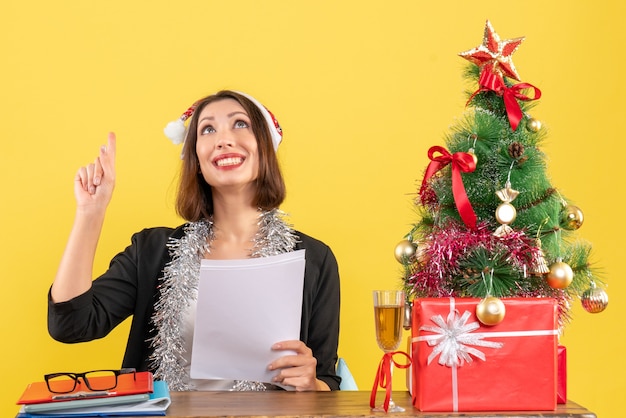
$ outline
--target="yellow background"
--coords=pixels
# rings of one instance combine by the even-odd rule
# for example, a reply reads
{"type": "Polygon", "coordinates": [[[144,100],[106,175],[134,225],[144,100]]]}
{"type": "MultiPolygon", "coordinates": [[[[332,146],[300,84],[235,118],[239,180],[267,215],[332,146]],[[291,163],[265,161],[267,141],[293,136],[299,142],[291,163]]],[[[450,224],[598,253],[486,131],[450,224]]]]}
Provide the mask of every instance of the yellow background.
{"type": "MultiPolygon", "coordinates": [[[[178,117],[196,98],[222,88],[240,89],[257,97],[276,114],[286,134],[279,153],[289,189],[284,208],[297,228],[329,243],[339,260],[342,285],[340,355],[346,358],[361,389],[370,390],[381,354],[375,342],[372,317],[371,290],[398,287],[400,266],[393,257],[394,248],[416,218],[411,201],[427,162],[428,147],[442,144],[448,128],[464,111],[462,71],[466,63],[456,54],[481,44],[485,19],[490,19],[501,38],[527,37],[513,58],[522,80],[538,86],[544,93],[533,113],[550,131],[544,147],[553,184],[585,211],[585,223],[577,235],[594,244],[594,258],[609,280],[610,307],[602,314],[590,315],[575,302],[572,322],[561,341],[568,347],[568,396],[603,417],[619,417],[626,387],[622,357],[626,349],[623,326],[626,313],[622,299],[626,291],[622,275],[624,229],[623,206],[625,140],[621,131],[625,108],[623,45],[626,41],[623,19],[626,11],[623,1],[354,1],[126,1],[30,1],[4,0],[0,9],[0,177],[2,184],[0,213],[1,337],[0,416],[11,416],[18,411],[14,403],[29,382],[41,379],[45,372],[120,366],[128,323],[101,341],[68,346],[52,341],[46,331],[46,296],[71,225],[74,207],[72,184],[76,169],[94,159],[109,130],[118,133],[118,183],[99,248],[95,270],[101,273],[111,257],[128,244],[130,235],[143,227],[180,224],[172,209],[179,152],[161,133],[165,123],[178,117]]],[[[395,388],[403,389],[404,372],[396,372],[395,388]]]]}

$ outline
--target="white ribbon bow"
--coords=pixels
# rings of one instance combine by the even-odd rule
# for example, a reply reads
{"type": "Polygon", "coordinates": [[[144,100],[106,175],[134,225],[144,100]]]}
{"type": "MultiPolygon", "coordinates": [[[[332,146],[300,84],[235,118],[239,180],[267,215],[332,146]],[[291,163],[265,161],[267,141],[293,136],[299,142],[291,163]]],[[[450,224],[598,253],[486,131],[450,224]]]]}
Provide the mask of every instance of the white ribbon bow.
{"type": "Polygon", "coordinates": [[[429,346],[436,346],[428,358],[428,365],[440,354],[438,363],[448,367],[461,366],[466,362],[471,363],[473,360],[471,355],[485,361],[485,354],[481,351],[471,346],[476,346],[494,348],[500,348],[504,345],[502,343],[482,340],[489,334],[479,333],[472,334],[472,332],[480,327],[479,322],[467,323],[471,313],[466,310],[460,318],[457,311],[449,312],[446,322],[441,315],[432,316],[431,320],[438,326],[424,325],[419,328],[420,331],[427,331],[435,333],[435,335],[420,336],[418,340],[425,340],[429,346]]]}

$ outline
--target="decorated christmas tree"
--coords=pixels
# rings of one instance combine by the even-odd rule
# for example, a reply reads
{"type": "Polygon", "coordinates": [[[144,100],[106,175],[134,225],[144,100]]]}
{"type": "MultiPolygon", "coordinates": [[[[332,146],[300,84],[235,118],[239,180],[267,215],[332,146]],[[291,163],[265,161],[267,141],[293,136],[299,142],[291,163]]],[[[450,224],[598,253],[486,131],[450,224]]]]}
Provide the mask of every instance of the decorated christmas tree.
{"type": "Polygon", "coordinates": [[[511,57],[525,38],[501,40],[487,20],[482,45],[458,55],[470,61],[464,76],[474,85],[468,92],[466,112],[451,128],[445,139],[445,146],[433,146],[428,151],[430,162],[426,169],[415,200],[418,220],[395,249],[395,255],[404,267],[403,278],[405,289],[410,299],[418,297],[474,297],[482,299],[477,312],[480,321],[488,325],[497,323],[504,317],[498,306],[505,297],[556,298],[559,308],[559,324],[561,328],[569,321],[571,302],[579,297],[585,309],[593,313],[603,311],[609,302],[598,269],[591,264],[591,245],[575,236],[583,223],[583,212],[552,184],[547,173],[546,157],[540,147],[547,133],[541,122],[529,113],[541,95],[541,91],[531,84],[522,82],[511,57]]]}

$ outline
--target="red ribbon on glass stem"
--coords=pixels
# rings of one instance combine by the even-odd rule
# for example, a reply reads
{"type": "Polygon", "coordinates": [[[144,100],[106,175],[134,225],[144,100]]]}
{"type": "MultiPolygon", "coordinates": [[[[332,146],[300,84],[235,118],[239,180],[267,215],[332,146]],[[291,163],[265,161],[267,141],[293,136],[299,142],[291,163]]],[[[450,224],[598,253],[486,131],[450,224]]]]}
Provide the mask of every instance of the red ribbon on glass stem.
{"type": "Polygon", "coordinates": [[[428,156],[431,161],[427,167],[421,187],[420,194],[422,194],[427,186],[428,180],[437,172],[449,164],[451,164],[452,178],[452,187],[453,195],[457,209],[463,221],[468,228],[475,229],[477,218],[472,206],[467,196],[463,182],[461,172],[474,172],[476,165],[473,157],[470,153],[459,152],[451,154],[444,148],[440,146],[432,146],[428,152],[428,156]],[[440,156],[435,156],[435,153],[440,153],[440,156]]]}
{"type": "Polygon", "coordinates": [[[411,358],[407,353],[400,351],[394,351],[385,353],[379,364],[377,373],[370,397],[370,408],[376,408],[376,396],[378,387],[386,389],[385,399],[383,405],[385,412],[389,411],[388,410],[391,397],[392,387],[392,378],[391,367],[394,365],[399,368],[405,369],[411,366],[411,358]],[[392,357],[397,354],[401,354],[407,358],[407,363],[403,364],[397,363],[392,357]]]}
{"type": "Polygon", "coordinates": [[[502,76],[496,73],[489,67],[485,67],[481,72],[479,79],[480,88],[471,96],[467,103],[477,94],[484,91],[493,91],[500,96],[502,96],[509,121],[511,126],[515,132],[523,116],[521,108],[517,100],[529,101],[534,100],[538,100],[541,96],[541,91],[536,87],[528,83],[521,83],[508,87],[504,82],[502,76]],[[533,89],[534,95],[532,98],[521,93],[526,89],[533,89]]]}

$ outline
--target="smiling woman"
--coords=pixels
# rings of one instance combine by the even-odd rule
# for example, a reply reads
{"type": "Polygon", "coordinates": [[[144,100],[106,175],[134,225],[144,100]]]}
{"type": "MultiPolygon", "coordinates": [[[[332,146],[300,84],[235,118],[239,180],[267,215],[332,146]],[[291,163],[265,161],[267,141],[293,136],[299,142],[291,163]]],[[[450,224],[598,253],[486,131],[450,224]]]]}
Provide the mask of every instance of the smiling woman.
{"type": "MultiPolygon", "coordinates": [[[[251,96],[232,91],[222,91],[198,101],[180,118],[182,122],[190,118],[184,139],[182,170],[177,198],[177,212],[189,222],[176,228],[150,228],[133,235],[131,244],[113,259],[108,270],[92,282],[91,272],[98,239],[115,184],[115,136],[111,133],[108,143],[94,163],[80,169],[76,176],[75,189],[77,208],[74,226],[49,296],[49,332],[55,339],[65,342],[87,341],[105,336],[127,317],[132,316],[132,325],[122,366],[153,371],[156,378],[166,380],[172,390],[266,390],[278,383],[302,391],[339,389],[340,379],[335,373],[339,324],[339,279],[337,262],[330,248],[320,241],[292,229],[279,208],[285,197],[285,186],[275,152],[282,139],[282,130],[271,113],[251,96]],[[200,261],[204,258],[223,260],[271,256],[300,249],[306,249],[306,259],[301,322],[300,340],[278,341],[270,349],[287,353],[267,366],[275,374],[272,382],[226,381],[199,380],[189,377],[200,261]]],[[[221,318],[197,318],[203,321],[219,321],[221,318]]]]}

